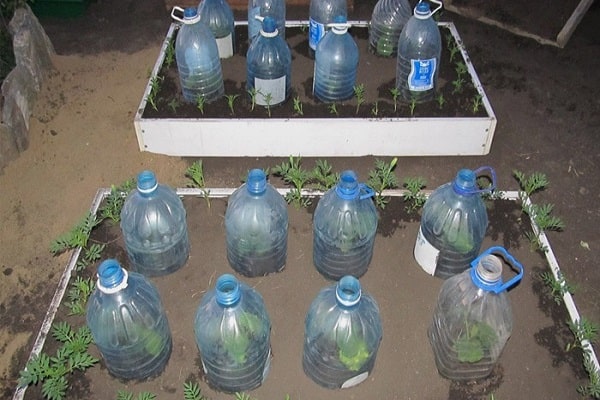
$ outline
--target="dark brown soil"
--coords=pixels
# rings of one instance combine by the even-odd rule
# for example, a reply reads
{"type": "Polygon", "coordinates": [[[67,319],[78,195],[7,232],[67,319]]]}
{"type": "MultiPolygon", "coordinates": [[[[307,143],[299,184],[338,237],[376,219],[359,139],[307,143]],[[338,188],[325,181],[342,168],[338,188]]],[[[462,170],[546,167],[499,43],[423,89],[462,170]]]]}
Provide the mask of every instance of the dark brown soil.
{"type": "MultiPolygon", "coordinates": [[[[463,78],[465,82],[457,88],[452,84],[457,78],[456,65],[460,62],[466,64],[460,53],[456,53],[451,61],[449,49],[458,45],[447,28],[442,27],[442,52],[437,92],[444,98],[442,106],[435,100],[416,105],[411,113],[410,104],[399,100],[395,112],[393,100],[390,90],[395,87],[395,57],[385,58],[375,55],[368,47],[368,27],[354,26],[350,31],[360,50],[359,67],[356,84],[364,84],[366,89],[365,102],[357,109],[357,103],[355,98],[336,104],[338,114],[333,113],[328,105],[317,101],[312,94],[314,60],[308,54],[307,30],[297,27],[286,27],[286,40],[292,51],[292,93],[286,102],[271,108],[271,118],[387,118],[410,117],[476,117],[487,116],[484,107],[480,104],[474,111],[473,104],[478,94],[468,73],[463,78]],[[303,104],[302,116],[294,108],[293,100],[297,96],[303,104]],[[374,80],[372,70],[375,65],[381,72],[374,80]],[[377,111],[372,110],[377,102],[377,111]]],[[[234,104],[234,112],[229,108],[226,97],[206,105],[202,114],[195,104],[186,103],[182,95],[176,63],[169,65],[163,64],[158,75],[165,79],[160,79],[160,88],[156,95],[157,110],[147,104],[143,113],[143,118],[222,118],[226,116],[234,118],[267,118],[270,112],[265,107],[257,106],[253,111],[250,97],[246,91],[246,53],[248,48],[247,31],[246,26],[237,26],[235,42],[237,46],[235,55],[228,59],[221,60],[223,71],[226,95],[239,95],[234,104]]]]}

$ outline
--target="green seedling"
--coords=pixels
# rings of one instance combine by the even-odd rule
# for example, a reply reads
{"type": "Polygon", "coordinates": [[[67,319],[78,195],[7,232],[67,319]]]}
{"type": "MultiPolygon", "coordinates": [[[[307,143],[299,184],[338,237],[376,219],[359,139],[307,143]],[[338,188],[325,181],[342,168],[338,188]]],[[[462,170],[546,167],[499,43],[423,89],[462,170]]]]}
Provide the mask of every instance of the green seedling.
{"type": "Polygon", "coordinates": [[[78,258],[75,269],[78,272],[83,270],[96,261],[100,260],[102,253],[107,245],[95,243],[90,246],[82,249],[82,252],[78,258]]]}
{"type": "Polygon", "coordinates": [[[271,117],[271,104],[273,100],[272,94],[271,93],[267,93],[267,94],[263,96],[266,104],[266,108],[268,113],[268,116],[271,117]]]}
{"type": "Polygon", "coordinates": [[[579,348],[583,351],[585,351],[585,346],[583,342],[587,342],[591,344],[595,343],[598,337],[598,334],[600,330],[600,325],[597,324],[583,317],[580,318],[580,319],[574,322],[572,321],[568,321],[568,325],[574,336],[574,340],[566,345],[566,351],[570,351],[574,349],[579,348]]]}
{"type": "Polygon", "coordinates": [[[356,98],[357,105],[356,106],[356,114],[358,114],[360,107],[365,101],[365,89],[364,84],[358,84],[353,87],[354,95],[356,98]]]}
{"type": "Polygon", "coordinates": [[[210,208],[210,190],[207,190],[205,180],[202,160],[196,160],[187,168],[184,175],[192,181],[187,184],[187,187],[197,188],[201,190],[202,195],[205,199],[209,208],[210,208]]]}
{"type": "Polygon", "coordinates": [[[374,199],[375,203],[379,208],[384,209],[389,202],[389,198],[383,197],[383,191],[387,189],[392,189],[398,187],[398,180],[394,172],[398,160],[396,156],[388,163],[382,160],[378,159],[375,160],[375,168],[369,171],[367,183],[375,192],[375,195],[374,199]]]}
{"type": "Polygon", "coordinates": [[[481,94],[476,94],[471,100],[471,107],[473,114],[477,114],[475,113],[479,112],[480,107],[484,104],[482,102],[482,98],[481,94]]]}
{"type": "Polygon", "coordinates": [[[135,179],[131,178],[120,185],[119,186],[111,185],[111,190],[109,195],[105,199],[104,203],[99,210],[100,217],[103,219],[109,219],[115,224],[120,222],[120,214],[125,201],[126,196],[136,187],[135,179]]]}
{"type": "Polygon", "coordinates": [[[178,107],[179,109],[180,104],[179,100],[177,98],[173,98],[169,101],[168,106],[174,114],[176,114],[178,107]]]}
{"type": "Polygon", "coordinates": [[[297,208],[306,207],[311,204],[310,199],[302,196],[302,191],[311,179],[311,173],[301,166],[301,157],[296,157],[290,156],[288,162],[284,162],[278,165],[273,168],[273,174],[280,177],[288,184],[294,185],[285,196],[285,199],[288,204],[294,204],[297,208]]]}
{"type": "Polygon", "coordinates": [[[455,72],[457,73],[457,77],[461,78],[464,75],[468,72],[468,69],[465,63],[461,61],[460,61],[455,64],[455,72]]]}
{"type": "Polygon", "coordinates": [[[513,170],[513,175],[517,180],[522,191],[529,197],[534,193],[546,189],[549,185],[549,181],[547,177],[544,173],[538,172],[534,172],[527,177],[523,172],[517,170],[513,170]]]}
{"type": "Polygon", "coordinates": [[[397,112],[398,100],[400,96],[400,90],[396,87],[389,89],[390,94],[391,94],[394,106],[394,112],[397,112]]]}
{"type": "Polygon", "coordinates": [[[209,400],[204,396],[202,395],[200,387],[197,382],[184,382],[183,386],[184,390],[184,400],[209,400]]]}
{"type": "Polygon", "coordinates": [[[412,97],[409,104],[410,115],[413,116],[414,116],[414,112],[416,108],[417,103],[417,99],[414,97],[412,97]]]}
{"type": "Polygon", "coordinates": [[[246,393],[240,392],[236,392],[235,395],[235,400],[256,400],[246,393]]]}
{"type": "Polygon", "coordinates": [[[339,179],[339,174],[333,172],[332,166],[325,160],[318,159],[316,163],[315,167],[313,168],[310,181],[314,182],[317,190],[326,191],[335,186],[339,179]]]}
{"type": "Polygon", "coordinates": [[[439,94],[436,98],[437,103],[440,110],[444,108],[443,107],[446,101],[444,97],[443,93],[439,93],[439,94]]]}
{"type": "Polygon", "coordinates": [[[158,100],[157,96],[161,86],[164,77],[156,75],[150,79],[150,90],[148,95],[145,100],[150,104],[155,111],[158,111],[158,100]]]}
{"type": "Polygon", "coordinates": [[[596,365],[593,360],[589,346],[584,351],[584,368],[588,374],[589,380],[586,385],[580,385],[577,389],[578,393],[583,396],[592,397],[598,399],[600,398],[600,373],[596,367],[596,365]]]}
{"type": "Polygon", "coordinates": [[[134,394],[130,392],[119,390],[117,393],[117,400],[156,400],[157,398],[156,394],[146,391],[140,392],[137,397],[134,397],[134,394]]]}
{"type": "Polygon", "coordinates": [[[336,103],[330,103],[328,107],[329,113],[338,116],[339,114],[338,112],[336,103]]]}
{"type": "Polygon", "coordinates": [[[371,109],[371,114],[375,117],[377,117],[379,112],[378,105],[378,101],[375,101],[371,109]]]}
{"type": "Polygon", "coordinates": [[[204,115],[204,108],[206,104],[206,97],[200,94],[196,97],[196,105],[197,109],[201,112],[202,115],[204,115]]]}
{"type": "Polygon", "coordinates": [[[89,211],[88,211],[86,215],[68,232],[60,236],[51,243],[50,250],[53,255],[58,255],[68,250],[75,249],[79,247],[84,248],[86,247],[91,232],[94,227],[98,225],[101,221],[96,218],[96,215],[89,211]]]}
{"type": "Polygon", "coordinates": [[[466,81],[460,76],[454,80],[452,81],[453,89],[452,94],[458,94],[462,93],[464,87],[462,86],[464,85],[466,81]]]}
{"type": "Polygon", "coordinates": [[[230,95],[224,95],[227,101],[228,107],[232,116],[235,115],[234,106],[235,101],[239,96],[239,94],[234,94],[230,95]]]}
{"type": "Polygon", "coordinates": [[[55,355],[51,357],[44,353],[35,356],[28,361],[24,370],[20,371],[20,376],[18,382],[19,387],[25,387],[32,385],[42,384],[41,392],[43,397],[50,400],[63,400],[70,385],[68,378],[75,370],[84,371],[100,361],[88,353],[88,349],[93,340],[90,330],[87,326],[80,327],[76,332],[66,321],[52,325],[52,336],[62,344],[57,350],[55,355]]]}
{"type": "Polygon", "coordinates": [[[576,287],[568,283],[562,273],[559,277],[559,279],[555,279],[554,275],[550,272],[546,272],[539,273],[539,276],[543,283],[550,289],[551,293],[550,293],[556,304],[560,305],[563,301],[563,298],[566,293],[574,294],[576,287]]]}
{"type": "Polygon", "coordinates": [[[480,321],[471,321],[465,320],[465,328],[462,334],[453,345],[453,348],[457,353],[458,358],[460,362],[474,363],[479,361],[485,356],[485,352],[489,350],[497,341],[497,335],[493,328],[484,322],[480,321]]]}
{"type": "Polygon", "coordinates": [[[83,278],[78,276],[72,283],[67,295],[68,300],[65,304],[69,310],[69,315],[85,315],[87,302],[95,287],[94,281],[90,278],[83,278]]]}
{"type": "Polygon", "coordinates": [[[254,87],[248,90],[247,91],[247,92],[250,98],[251,104],[251,111],[254,111],[255,107],[257,103],[256,104],[257,95],[261,92],[254,87]]]}
{"type": "Polygon", "coordinates": [[[408,192],[404,194],[403,199],[406,204],[405,210],[410,213],[414,212],[422,208],[426,201],[426,195],[422,191],[426,186],[426,180],[422,177],[407,177],[404,181],[403,187],[406,188],[408,192]]]}
{"type": "Polygon", "coordinates": [[[299,96],[297,96],[293,98],[293,107],[294,111],[296,114],[301,116],[304,115],[303,110],[303,104],[299,96]]]}
{"type": "Polygon", "coordinates": [[[175,60],[175,41],[171,39],[169,39],[166,46],[165,51],[164,65],[168,68],[172,65],[175,60]]]}
{"type": "Polygon", "coordinates": [[[451,33],[446,34],[447,48],[449,52],[449,62],[452,63],[460,50],[454,39],[454,38],[451,33]]]}

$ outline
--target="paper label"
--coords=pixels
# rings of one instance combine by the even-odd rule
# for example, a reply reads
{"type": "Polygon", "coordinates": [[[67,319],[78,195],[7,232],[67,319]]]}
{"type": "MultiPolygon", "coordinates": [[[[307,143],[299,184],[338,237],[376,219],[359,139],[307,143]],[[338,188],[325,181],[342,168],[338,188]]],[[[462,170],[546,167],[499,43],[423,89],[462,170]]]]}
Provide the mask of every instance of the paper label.
{"type": "Polygon", "coordinates": [[[233,56],[233,37],[231,33],[226,36],[221,38],[217,38],[216,40],[219,56],[222,59],[228,58],[233,56]]]}
{"type": "Polygon", "coordinates": [[[422,232],[422,228],[420,226],[414,249],[414,255],[415,259],[424,271],[433,276],[436,270],[437,262],[440,251],[432,245],[425,237],[422,232]]]}
{"type": "Polygon", "coordinates": [[[317,44],[322,38],[325,34],[325,25],[314,20],[311,17],[309,20],[309,45],[312,50],[316,50],[317,44]]]}
{"type": "Polygon", "coordinates": [[[436,58],[420,60],[411,59],[411,71],[408,77],[408,86],[410,91],[425,91],[433,89],[434,85],[434,74],[436,70],[436,58]]]}
{"type": "Polygon", "coordinates": [[[365,372],[363,373],[358,375],[345,381],[342,385],[341,388],[343,389],[352,387],[357,385],[364,381],[368,376],[370,372],[365,372]]]}
{"type": "Polygon", "coordinates": [[[256,100],[256,104],[264,106],[272,106],[280,103],[285,100],[286,77],[285,75],[279,78],[266,80],[264,79],[255,78],[255,88],[257,92],[256,100]],[[268,97],[270,94],[270,100],[268,97]]]}

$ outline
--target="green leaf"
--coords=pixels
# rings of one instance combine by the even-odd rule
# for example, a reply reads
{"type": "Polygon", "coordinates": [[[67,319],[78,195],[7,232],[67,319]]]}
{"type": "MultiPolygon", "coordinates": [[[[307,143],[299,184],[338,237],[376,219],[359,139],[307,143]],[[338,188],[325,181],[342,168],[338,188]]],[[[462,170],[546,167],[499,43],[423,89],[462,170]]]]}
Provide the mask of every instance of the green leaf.
{"type": "Polygon", "coordinates": [[[473,363],[481,360],[484,354],[482,345],[478,339],[474,338],[469,339],[465,337],[461,337],[455,342],[454,347],[455,351],[457,351],[459,361],[473,363]]]}
{"type": "Polygon", "coordinates": [[[201,394],[201,390],[198,384],[199,383],[191,382],[185,382],[183,386],[184,388],[184,400],[203,400],[204,398],[201,394]]]}
{"type": "Polygon", "coordinates": [[[117,400],[133,400],[133,394],[129,392],[121,390],[118,390],[117,395],[117,400]]]}
{"type": "Polygon", "coordinates": [[[45,381],[42,386],[42,392],[43,396],[50,400],[62,400],[66,393],[68,386],[68,382],[64,376],[60,376],[52,378],[45,381]]]}

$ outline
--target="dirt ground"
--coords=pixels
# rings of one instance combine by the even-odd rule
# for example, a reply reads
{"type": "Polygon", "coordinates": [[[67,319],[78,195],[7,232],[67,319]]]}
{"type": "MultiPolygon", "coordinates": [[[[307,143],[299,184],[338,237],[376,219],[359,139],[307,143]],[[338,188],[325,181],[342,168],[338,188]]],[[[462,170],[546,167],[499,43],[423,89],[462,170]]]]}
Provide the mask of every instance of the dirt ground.
{"type": "MultiPolygon", "coordinates": [[[[27,357],[68,256],[53,257],[47,249],[51,241],[71,228],[88,209],[97,188],[120,183],[144,169],[153,169],[161,181],[175,187],[186,185],[184,171],[193,160],[139,152],[132,121],[171,18],[160,0],[99,1],[92,4],[85,17],[70,21],[41,20],[58,53],[54,60],[56,69],[42,91],[30,122],[30,147],[0,174],[1,267],[0,296],[0,386],[3,399],[11,396],[19,370],[27,357]]],[[[574,297],[581,314],[600,324],[600,273],[592,255],[600,248],[599,219],[600,182],[597,173],[600,151],[596,136],[600,128],[600,80],[597,73],[600,67],[600,37],[596,28],[600,20],[600,7],[597,1],[589,10],[564,50],[543,45],[446,12],[443,18],[454,21],[499,120],[490,155],[479,157],[406,157],[399,159],[396,173],[399,177],[423,176],[430,190],[451,179],[458,168],[491,165],[497,170],[500,190],[517,190],[512,170],[545,172],[552,185],[535,200],[554,204],[554,211],[566,224],[565,232],[548,234],[554,251],[567,280],[578,287],[574,297]]],[[[496,398],[515,398],[550,399],[579,398],[575,387],[584,381],[579,368],[550,347],[565,328],[551,323],[536,336],[516,329],[508,346],[521,333],[523,353],[508,356],[501,365],[526,365],[539,357],[551,359],[547,368],[537,370],[512,389],[500,384],[496,398]],[[560,391],[548,392],[546,388],[558,381],[567,383],[560,391]],[[543,346],[542,356],[533,349],[543,346]]],[[[418,380],[419,371],[408,361],[399,368],[395,358],[384,358],[374,377],[392,386],[385,392],[374,392],[371,386],[337,395],[346,398],[469,398],[460,387],[445,383],[429,371],[420,377],[423,387],[436,387],[429,397],[400,390],[403,380],[418,380]]],[[[204,158],[208,187],[236,187],[247,168],[274,166],[282,160],[259,158],[204,158]]],[[[374,157],[328,159],[336,170],[353,168],[364,178],[373,165],[374,157]]],[[[277,398],[267,392],[256,392],[259,399],[281,398],[292,383],[276,377],[271,377],[279,388],[277,398]]],[[[532,265],[526,265],[529,282],[527,289],[535,290],[535,276],[543,264],[538,260],[532,265]]],[[[356,4],[354,19],[369,18],[372,3],[356,4]]],[[[293,302],[284,305],[299,314],[304,313],[305,303],[293,302]]],[[[328,393],[316,392],[310,398],[329,398],[328,393]]],[[[403,341],[405,337],[387,337],[385,341],[403,341]]],[[[308,398],[293,391],[292,399],[308,398]]],[[[307,10],[293,10],[303,19],[307,10]]],[[[309,384],[298,371],[301,386],[309,384]]],[[[543,309],[543,304],[528,304],[534,308],[543,309]]],[[[522,307],[514,299],[513,308],[522,307]]]]}

